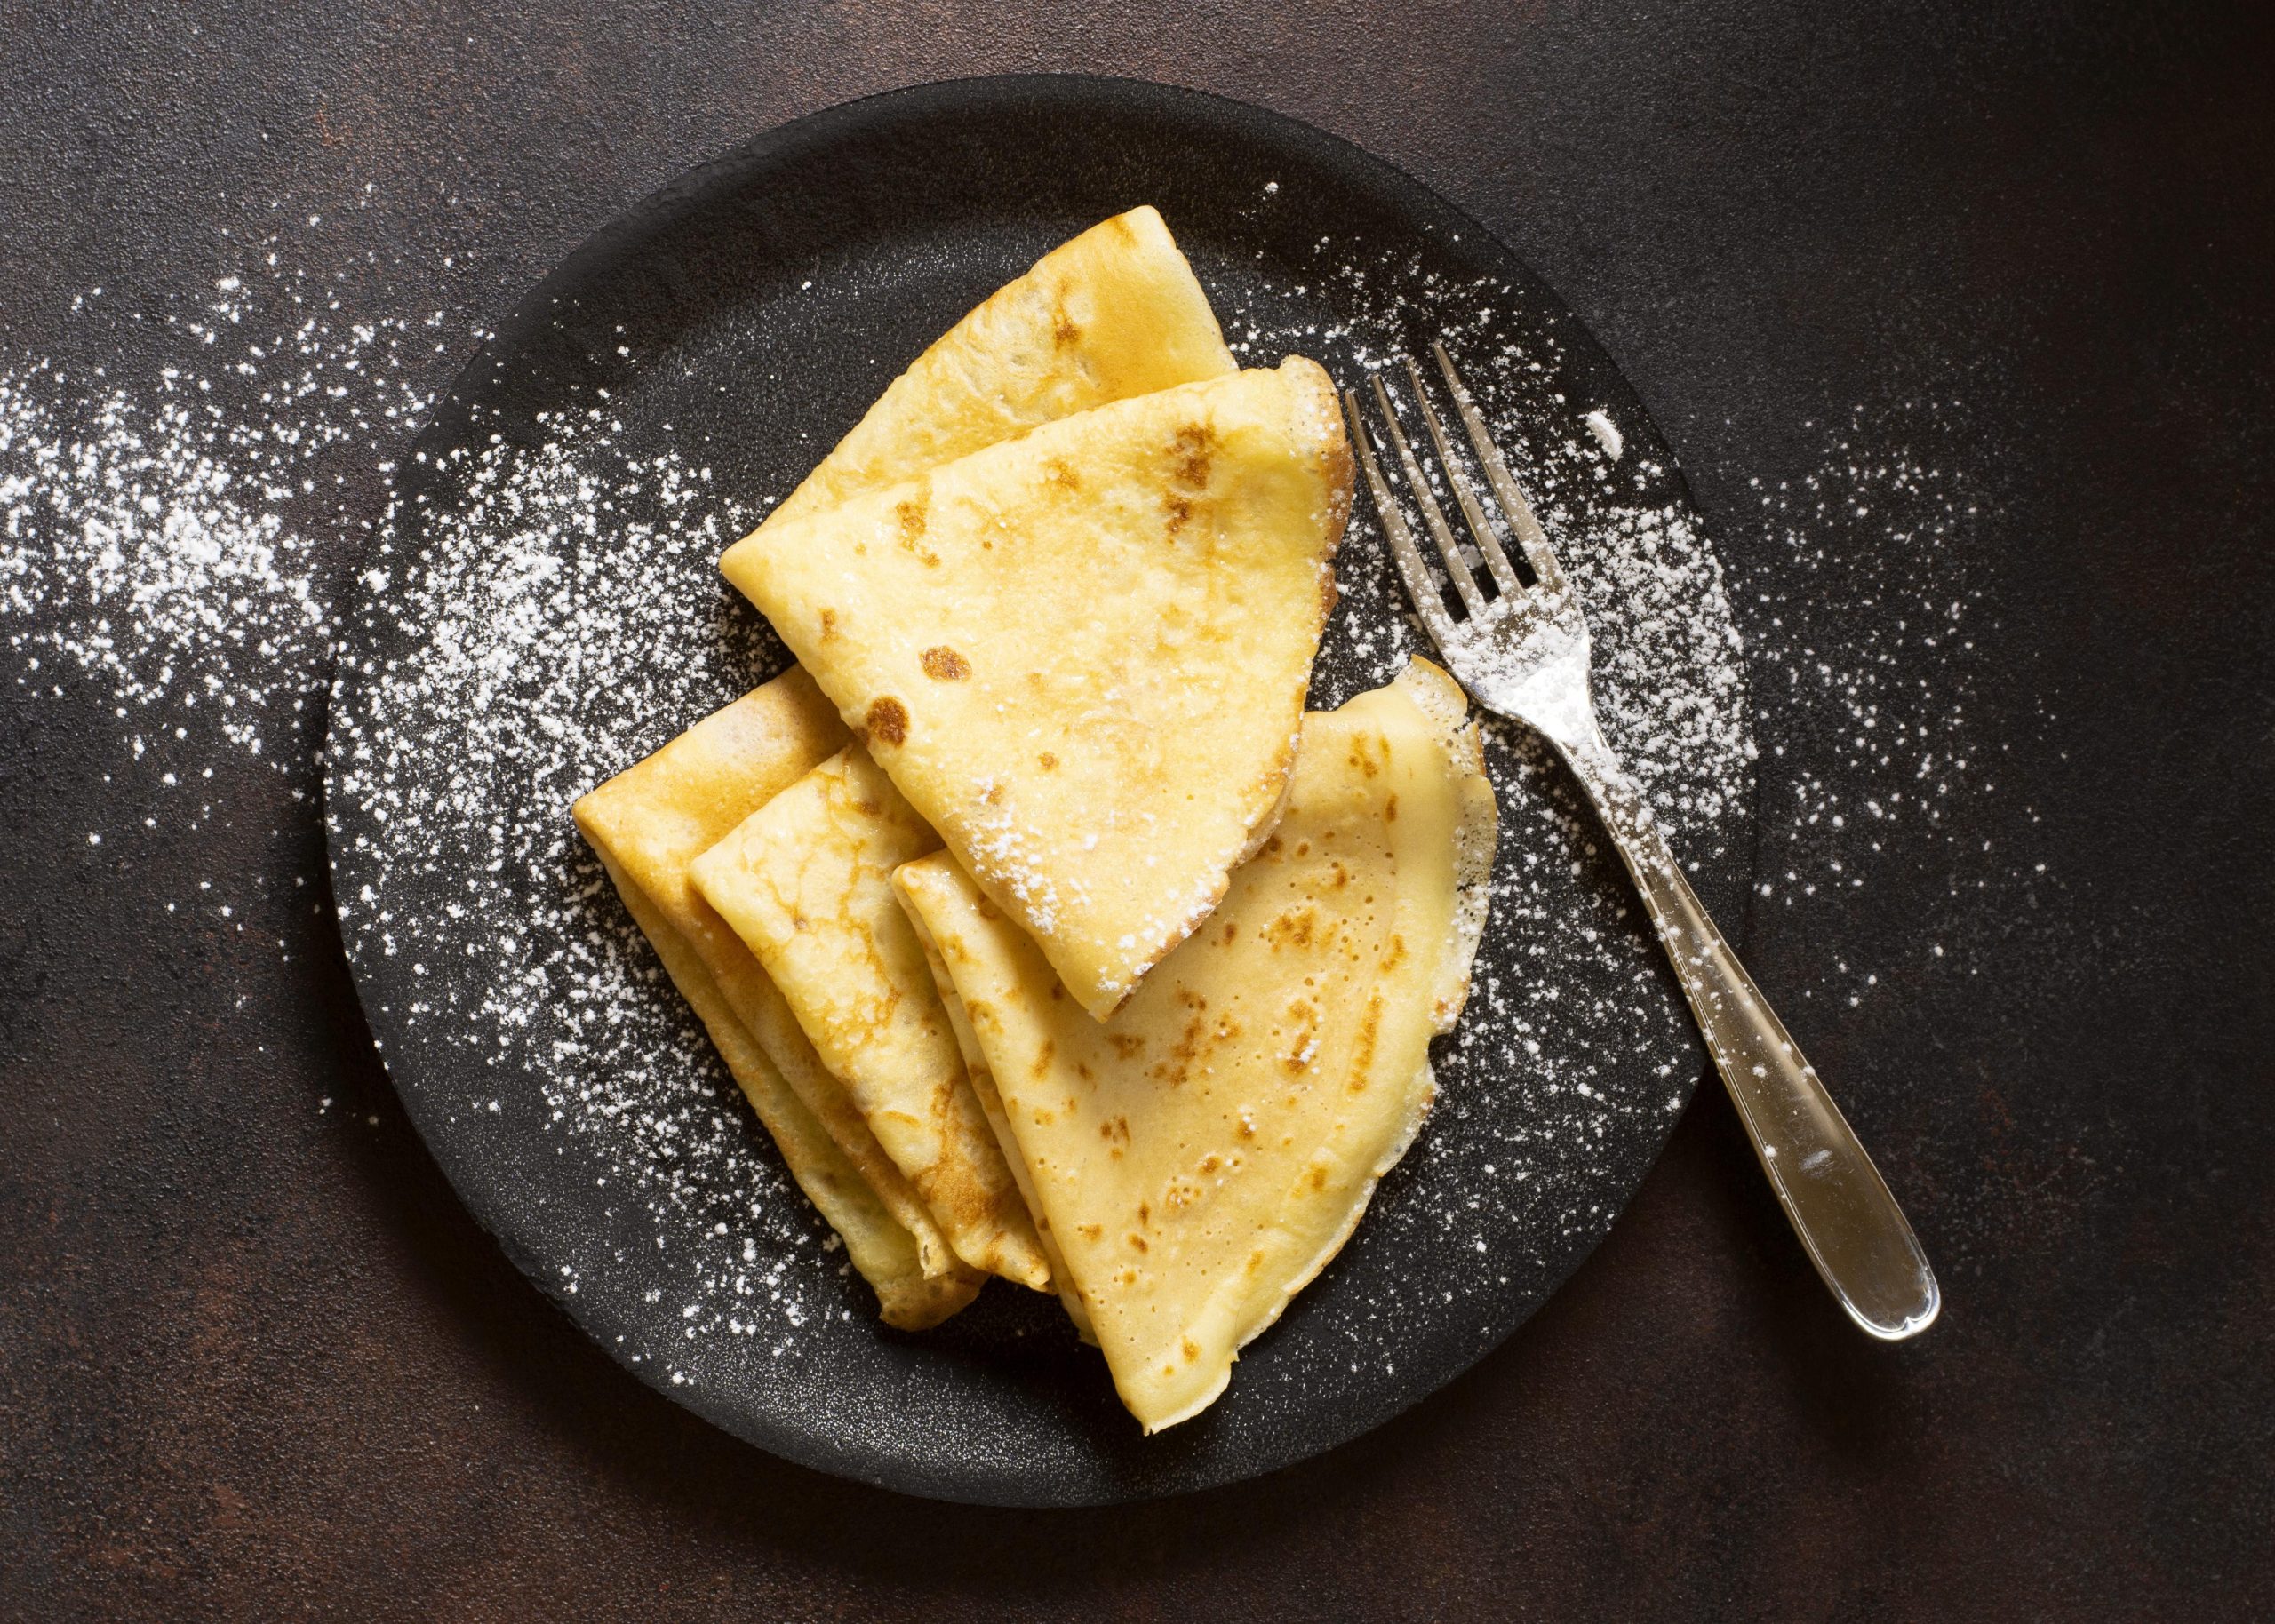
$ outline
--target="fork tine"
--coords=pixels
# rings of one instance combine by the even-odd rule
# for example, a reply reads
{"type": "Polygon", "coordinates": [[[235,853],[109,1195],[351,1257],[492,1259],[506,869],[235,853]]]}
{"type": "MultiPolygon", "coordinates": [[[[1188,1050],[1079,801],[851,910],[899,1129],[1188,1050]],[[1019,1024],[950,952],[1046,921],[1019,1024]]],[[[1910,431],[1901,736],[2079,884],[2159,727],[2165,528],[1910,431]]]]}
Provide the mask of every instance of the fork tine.
{"type": "Polygon", "coordinates": [[[1352,440],[1396,564],[1415,608],[1431,638],[1441,651],[1455,634],[1455,625],[1380,470],[1355,392],[1345,389],[1342,394],[1352,440]]]}
{"type": "Polygon", "coordinates": [[[1495,581],[1505,595],[1522,591],[1522,584],[1486,515],[1474,486],[1455,454],[1439,415],[1431,403],[1419,369],[1410,356],[1401,358],[1430,434],[1439,454],[1441,463],[1465,515],[1470,531],[1486,560],[1495,581]]]}
{"type": "Polygon", "coordinates": [[[1542,586],[1553,592],[1569,591],[1569,585],[1543,530],[1487,428],[1442,343],[1433,343],[1432,348],[1480,463],[1542,586]]]}
{"type": "Polygon", "coordinates": [[[1416,458],[1400,425],[1388,391],[1377,372],[1369,378],[1410,489],[1423,513],[1427,527],[1470,617],[1482,615],[1487,602],[1454,537],[1441,511],[1429,490],[1424,472],[1416,458]]]}

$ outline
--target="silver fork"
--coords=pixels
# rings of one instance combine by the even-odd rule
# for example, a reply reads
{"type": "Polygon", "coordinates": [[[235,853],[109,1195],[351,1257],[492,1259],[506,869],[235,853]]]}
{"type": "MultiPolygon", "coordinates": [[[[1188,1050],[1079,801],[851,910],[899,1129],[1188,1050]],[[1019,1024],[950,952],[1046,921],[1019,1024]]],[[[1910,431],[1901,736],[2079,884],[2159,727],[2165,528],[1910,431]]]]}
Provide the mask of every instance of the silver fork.
{"type": "Polygon", "coordinates": [[[1940,1310],[1939,1287],[1916,1237],[1868,1155],[1689,886],[1649,805],[1624,772],[1597,724],[1590,689],[1590,639],[1581,604],[1442,345],[1432,350],[1487,483],[1536,580],[1527,586],[1511,563],[1410,358],[1403,365],[1445,477],[1497,593],[1488,598],[1453,536],[1377,373],[1371,380],[1377,403],[1408,484],[1465,612],[1450,614],[1378,464],[1356,394],[1343,392],[1354,446],[1400,571],[1427,632],[1471,696],[1488,709],[1531,727],[1553,745],[1587,792],[1632,874],[1768,1178],[1821,1277],[1857,1325],[1877,1339],[1897,1341],[1925,1331],[1940,1310]]]}

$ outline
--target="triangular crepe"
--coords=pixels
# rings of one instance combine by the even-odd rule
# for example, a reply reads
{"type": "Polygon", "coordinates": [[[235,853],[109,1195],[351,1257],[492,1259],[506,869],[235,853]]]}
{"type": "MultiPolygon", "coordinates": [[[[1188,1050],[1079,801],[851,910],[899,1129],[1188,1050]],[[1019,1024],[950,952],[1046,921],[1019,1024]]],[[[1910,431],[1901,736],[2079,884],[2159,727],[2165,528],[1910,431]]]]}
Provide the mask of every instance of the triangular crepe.
{"type": "Polygon", "coordinates": [[[1334,591],[1329,560],[1349,508],[1350,459],[1332,386],[1316,364],[1300,360],[1155,393],[1062,419],[826,512],[769,525],[727,553],[724,571],[758,605],[901,791],[996,904],[1027,930],[1083,1008],[1103,1019],[1217,903],[1231,872],[1270,829],[1287,785],[1310,667],[1334,591]]]}
{"type": "Polygon", "coordinates": [[[1049,1287],[1050,1270],[1012,1174],[974,1092],[921,946],[890,887],[893,868],[939,848],[939,841],[858,745],[850,745],[794,783],[692,863],[693,884],[766,969],[829,1072],[841,1080],[883,1149],[914,1187],[964,1262],[1041,1289],[1049,1287]]]}
{"type": "Polygon", "coordinates": [[[808,479],[770,514],[764,528],[814,513],[1024,433],[1042,423],[1114,401],[1233,371],[1236,367],[1203,291],[1156,210],[1144,205],[1101,223],[1059,246],[966,315],[892,384],[808,479]]]}
{"type": "Polygon", "coordinates": [[[845,1241],[853,1264],[877,1290],[886,1323],[912,1329],[937,1323],[971,1300],[980,1278],[959,1262],[921,1199],[876,1143],[865,1120],[818,1061],[757,961],[694,890],[687,871],[693,858],[844,742],[842,728],[805,673],[794,670],[738,699],[579,800],[574,813],[636,920],[703,1023],[797,1179],[845,1241]]]}
{"type": "Polygon", "coordinates": [[[1123,1009],[1102,1024],[1081,1013],[1034,945],[943,853],[901,868],[895,878],[905,904],[930,936],[999,1089],[1005,1122],[1124,1402],[1150,1431],[1191,1417],[1222,1392],[1238,1349],[1266,1326],[1344,1244],[1377,1181],[1409,1143],[1433,1095],[1426,1047],[1460,1012],[1489,878],[1495,816],[1474,728],[1459,725],[1465,702],[1443,673],[1417,661],[1397,683],[1307,719],[1285,817],[1202,929],[1170,956],[1123,1009]]]}

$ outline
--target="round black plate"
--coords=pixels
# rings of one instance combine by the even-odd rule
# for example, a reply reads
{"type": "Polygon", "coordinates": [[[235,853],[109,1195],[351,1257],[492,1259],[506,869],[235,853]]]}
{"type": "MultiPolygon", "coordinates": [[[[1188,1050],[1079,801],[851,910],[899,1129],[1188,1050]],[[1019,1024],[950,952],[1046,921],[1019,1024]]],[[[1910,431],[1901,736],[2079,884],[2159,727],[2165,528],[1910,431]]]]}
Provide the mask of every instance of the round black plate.
{"type": "MultiPolygon", "coordinates": [[[[1309,353],[1345,382],[1442,334],[1465,366],[1590,602],[1605,724],[1673,825],[1710,904],[1733,915],[1752,842],[1745,702],[1719,574],[1665,447],[1597,345],[1499,243],[1413,180],[1332,137],[1249,106],[1136,82],[1053,76],[964,81],[891,93],[798,121],[689,176],[603,230],[532,293],[460,379],[404,464],[395,522],[373,549],[331,704],[327,811],[342,930],[371,1023],[413,1120],[467,1203],[526,1273],[639,1377],[752,1443],[821,1469],[922,1494],[1010,1504],[1075,1504],[1168,1493],[1267,1471],[1353,1437],[1443,1384],[1510,1333],[1600,1239],[1656,1155],[1702,1067],[1696,1038],[1616,866],[1555,768],[1513,729],[1496,728],[1488,752],[1505,806],[1494,919],[1463,1029],[1439,1047],[1436,1112],[1344,1253],[1242,1359],[1225,1399],[1199,1419],[1146,1440],[1049,1300],[996,1284],[963,1317],[920,1337],[885,1332],[571,829],[570,801],[784,664],[779,645],[715,574],[717,552],[799,480],[896,372],[976,301],[1074,232],[1142,201],[1160,206],[1248,358],[1309,353]],[[1601,410],[1624,446],[1583,420],[1601,410]]],[[[1345,595],[1319,663],[1313,703],[1329,705],[1391,676],[1415,642],[1363,497],[1338,565],[1345,595]]]]}

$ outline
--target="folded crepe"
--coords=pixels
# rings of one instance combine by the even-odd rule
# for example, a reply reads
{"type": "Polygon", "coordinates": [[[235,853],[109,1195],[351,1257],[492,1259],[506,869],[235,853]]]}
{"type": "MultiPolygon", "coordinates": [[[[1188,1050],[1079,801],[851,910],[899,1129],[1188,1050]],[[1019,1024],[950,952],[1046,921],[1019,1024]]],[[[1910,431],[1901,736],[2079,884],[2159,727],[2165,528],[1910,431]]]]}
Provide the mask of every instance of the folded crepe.
{"type": "Polygon", "coordinates": [[[1435,667],[1417,660],[1397,683],[1306,720],[1285,817],[1207,922],[1105,1023],[1085,1015],[1031,941],[944,852],[897,870],[897,890],[931,943],[999,1093],[1004,1124],[1122,1397],[1149,1432],[1191,1417],[1223,1391],[1238,1349],[1268,1325],[1344,1244],[1380,1178],[1409,1145],[1433,1093],[1426,1045],[1458,1016],[1482,919],[1496,827],[1493,799],[1461,692],[1435,667]]]}
{"type": "Polygon", "coordinates": [[[1312,663],[1334,593],[1330,559],[1349,508],[1351,463],[1333,387],[1319,366],[1299,359],[1182,386],[1055,420],[894,485],[770,522],[728,551],[724,571],[755,602],[898,788],[994,904],[1029,933],[1082,1008],[1104,1019],[1218,903],[1231,873],[1270,832],[1286,791],[1312,663]]]}
{"type": "Polygon", "coordinates": [[[698,1015],[797,1181],[844,1241],[854,1267],[876,1288],[885,1322],[909,1330],[936,1324],[970,1301],[981,1277],[958,1261],[922,1201],[876,1142],[862,1115],[818,1060],[778,991],[732,931],[696,893],[688,872],[695,857],[844,743],[843,729],[809,678],[795,669],[740,698],[579,800],[574,815],[643,931],[698,1015]]]}
{"type": "Polygon", "coordinates": [[[770,514],[762,531],[1024,434],[1040,424],[1112,402],[1236,370],[1204,292],[1157,211],[1145,205],[1105,221],[1062,244],[966,315],[902,374],[803,483],[770,514]]]}
{"type": "Polygon", "coordinates": [[[696,888],[765,968],[828,1071],[842,1082],[886,1153],[918,1191],[959,1256],[971,1266],[1045,1290],[1051,1275],[1019,1190],[974,1090],[921,944],[894,896],[890,877],[897,865],[938,849],[940,842],[858,745],[848,745],[754,812],[690,865],[696,888]]]}

